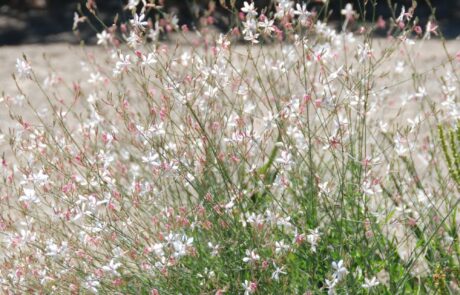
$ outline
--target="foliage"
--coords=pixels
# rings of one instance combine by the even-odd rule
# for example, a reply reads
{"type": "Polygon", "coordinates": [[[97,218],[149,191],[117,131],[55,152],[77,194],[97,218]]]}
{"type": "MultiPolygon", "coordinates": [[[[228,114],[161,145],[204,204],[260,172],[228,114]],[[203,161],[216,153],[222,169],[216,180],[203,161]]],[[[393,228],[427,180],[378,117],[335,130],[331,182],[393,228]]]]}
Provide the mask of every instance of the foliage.
{"type": "MultiPolygon", "coordinates": [[[[133,17],[127,23],[116,22],[97,35],[100,49],[82,47],[81,79],[66,81],[51,70],[44,82],[27,57],[17,59],[17,96],[4,95],[2,101],[16,124],[5,137],[11,151],[4,156],[1,192],[3,202],[1,221],[3,236],[0,284],[5,292],[168,294],[413,294],[458,293],[460,247],[458,237],[458,192],[448,176],[449,170],[456,180],[457,153],[449,149],[441,128],[441,142],[435,133],[438,122],[456,122],[459,118],[457,96],[459,63],[450,54],[429,72],[418,71],[417,51],[439,32],[433,20],[423,30],[412,16],[415,8],[399,9],[392,19],[369,24],[360,21],[366,10],[357,11],[350,4],[344,7],[341,33],[328,26],[303,4],[280,0],[270,14],[262,15],[252,3],[244,3],[237,26],[227,34],[219,34],[205,27],[196,35],[179,26],[176,16],[165,14],[161,21],[147,18],[148,9],[162,10],[155,2],[130,1],[127,6],[133,17]],[[389,37],[381,46],[370,36],[376,29],[386,30],[389,37]],[[436,88],[424,87],[439,81],[443,103],[436,103],[436,88]],[[39,96],[45,99],[46,109],[36,104],[39,96]],[[443,150],[447,157],[447,169],[440,160],[443,150]],[[23,102],[34,115],[25,117],[23,102]],[[159,42],[160,34],[166,34],[170,42],[159,42]],[[34,84],[34,92],[26,90],[27,83],[34,84]],[[439,79],[428,79],[434,71],[439,79]]],[[[75,29],[89,18],[76,14],[75,29]]],[[[376,2],[364,1],[371,7],[376,2]]]]}

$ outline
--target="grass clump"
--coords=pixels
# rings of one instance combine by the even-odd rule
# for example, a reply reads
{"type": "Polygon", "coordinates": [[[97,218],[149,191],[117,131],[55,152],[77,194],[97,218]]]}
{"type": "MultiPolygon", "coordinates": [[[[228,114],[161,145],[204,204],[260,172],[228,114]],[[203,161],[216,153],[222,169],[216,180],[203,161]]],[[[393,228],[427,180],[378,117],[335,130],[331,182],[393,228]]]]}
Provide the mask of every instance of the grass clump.
{"type": "Polygon", "coordinates": [[[115,23],[98,36],[100,49],[81,47],[86,59],[82,66],[83,79],[69,82],[58,78],[52,70],[45,83],[26,58],[17,60],[19,98],[5,95],[4,103],[16,124],[6,137],[11,150],[3,160],[1,227],[3,236],[0,286],[6,291],[57,293],[190,294],[447,294],[459,291],[458,191],[449,176],[457,165],[458,154],[447,149],[456,139],[448,141],[441,128],[441,141],[435,127],[441,122],[457,122],[458,64],[446,48],[446,58],[429,69],[419,70],[418,52],[436,30],[432,22],[423,30],[412,16],[413,11],[399,8],[400,16],[375,24],[358,22],[361,12],[348,5],[344,8],[342,32],[330,28],[302,3],[278,0],[275,11],[263,15],[249,2],[240,9],[241,26],[224,35],[205,28],[195,34],[177,27],[173,16],[167,15],[157,24],[143,18],[154,2],[132,11],[134,17],[126,24],[115,23]],[[388,40],[372,39],[375,29],[388,29],[388,40]],[[23,117],[17,107],[19,99],[29,106],[31,116],[23,117]],[[169,31],[170,43],[157,41],[158,36],[169,31]],[[44,98],[45,109],[36,104],[39,97],[44,98]],[[447,155],[447,167],[443,166],[442,151],[447,155]]]}

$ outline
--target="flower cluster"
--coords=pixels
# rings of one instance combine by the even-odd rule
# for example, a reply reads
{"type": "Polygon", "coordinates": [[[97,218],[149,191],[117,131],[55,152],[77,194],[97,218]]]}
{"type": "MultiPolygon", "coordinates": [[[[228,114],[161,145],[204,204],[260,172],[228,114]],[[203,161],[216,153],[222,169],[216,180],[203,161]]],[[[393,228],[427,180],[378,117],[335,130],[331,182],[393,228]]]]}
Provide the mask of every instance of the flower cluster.
{"type": "MultiPolygon", "coordinates": [[[[418,50],[437,28],[432,21],[424,34],[414,33],[413,11],[404,9],[388,28],[390,37],[381,45],[365,33],[387,25],[381,23],[353,31],[358,14],[349,3],[343,8],[344,30],[336,32],[302,1],[277,0],[271,13],[245,1],[240,12],[244,45],[237,43],[237,28],[224,35],[204,27],[194,35],[178,27],[177,16],[165,13],[153,22],[148,9],[159,9],[155,1],[129,1],[125,7],[133,17],[125,23],[116,23],[97,34],[97,48],[89,47],[81,64],[81,77],[64,78],[52,71],[43,77],[26,59],[17,59],[18,85],[18,93],[3,94],[0,103],[12,114],[9,134],[0,133],[0,148],[6,150],[1,163],[0,195],[1,203],[0,286],[2,292],[81,293],[212,294],[287,294],[346,293],[457,292],[458,248],[458,193],[443,162],[440,144],[434,132],[438,124],[455,126],[460,118],[458,98],[460,64],[449,55],[429,71],[416,70],[418,50]],[[187,42],[159,42],[159,38],[169,32],[169,39],[184,37],[187,42]],[[45,97],[45,109],[35,106],[40,93],[45,97]],[[272,44],[259,44],[264,37],[272,44]],[[439,79],[429,79],[434,71],[439,79]]],[[[76,27],[92,19],[76,15],[76,27]]]]}

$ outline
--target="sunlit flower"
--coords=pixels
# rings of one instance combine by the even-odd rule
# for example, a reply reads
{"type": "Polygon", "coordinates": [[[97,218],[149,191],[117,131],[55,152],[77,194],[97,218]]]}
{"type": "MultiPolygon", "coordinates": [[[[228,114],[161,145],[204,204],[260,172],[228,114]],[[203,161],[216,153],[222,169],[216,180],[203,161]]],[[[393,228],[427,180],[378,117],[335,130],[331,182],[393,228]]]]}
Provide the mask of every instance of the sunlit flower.
{"type": "Polygon", "coordinates": [[[279,276],[281,275],[285,275],[288,274],[284,271],[284,267],[283,265],[280,269],[274,262],[273,265],[275,269],[276,270],[272,273],[271,278],[276,281],[280,280],[279,279],[279,276]]]}
{"type": "Polygon", "coordinates": [[[102,267],[102,269],[106,272],[111,274],[112,275],[116,276],[120,276],[120,273],[116,270],[122,265],[121,263],[117,263],[112,259],[109,263],[109,264],[102,267]]]}
{"type": "Polygon", "coordinates": [[[351,3],[347,3],[344,9],[341,10],[341,14],[345,17],[347,21],[353,20],[356,15],[356,13],[353,9],[353,7],[351,3]]]}
{"type": "Polygon", "coordinates": [[[269,19],[265,17],[263,21],[258,22],[259,29],[260,28],[264,29],[262,30],[263,34],[271,36],[270,35],[275,31],[274,24],[274,20],[269,20],[269,19]]]}
{"type": "Polygon", "coordinates": [[[246,1],[244,1],[243,6],[241,9],[242,12],[246,13],[248,17],[253,17],[257,16],[257,14],[256,10],[254,6],[254,2],[251,2],[250,4],[246,1]]]}
{"type": "Polygon", "coordinates": [[[325,281],[326,287],[328,290],[328,295],[334,295],[335,293],[335,289],[338,282],[336,279],[328,280],[327,278],[325,281]]]}
{"type": "Polygon", "coordinates": [[[98,289],[100,285],[100,282],[93,276],[88,276],[85,281],[84,284],[84,288],[91,292],[95,294],[98,294],[98,289]]]}
{"type": "Polygon", "coordinates": [[[258,261],[260,260],[260,256],[253,250],[246,250],[246,257],[243,258],[243,262],[249,263],[253,263],[258,261]]]}
{"type": "Polygon", "coordinates": [[[34,189],[23,188],[24,195],[20,196],[18,200],[20,201],[36,203],[39,203],[40,201],[34,189]]]}
{"type": "Polygon", "coordinates": [[[99,45],[107,46],[111,38],[110,34],[106,33],[108,32],[104,30],[96,35],[98,40],[97,43],[99,45]]]}
{"type": "Polygon", "coordinates": [[[337,262],[332,262],[332,267],[334,271],[333,275],[334,277],[337,281],[341,281],[348,273],[348,271],[345,267],[343,263],[343,260],[341,260],[337,262]]]}
{"type": "Polygon", "coordinates": [[[130,20],[131,25],[135,28],[142,30],[146,29],[145,28],[148,24],[148,22],[144,20],[145,18],[145,14],[142,13],[139,15],[135,13],[133,14],[133,18],[134,19],[130,20]]]}
{"type": "Polygon", "coordinates": [[[80,17],[78,13],[76,12],[74,12],[74,14],[72,30],[74,30],[74,31],[78,29],[78,24],[80,23],[84,23],[84,22],[86,19],[86,17],[80,17]]]}
{"type": "Polygon", "coordinates": [[[29,78],[30,80],[32,73],[32,69],[29,63],[25,60],[19,59],[19,57],[16,61],[16,68],[20,78],[29,78]]]}
{"type": "Polygon", "coordinates": [[[379,285],[380,283],[377,279],[376,277],[372,277],[371,279],[365,278],[365,283],[361,286],[366,289],[370,289],[379,285]]]}
{"type": "Polygon", "coordinates": [[[139,5],[140,1],[141,0],[129,0],[127,6],[126,5],[127,9],[132,10],[134,9],[139,5]]]}
{"type": "Polygon", "coordinates": [[[320,240],[320,236],[319,229],[317,228],[314,230],[310,230],[310,235],[309,233],[306,237],[307,242],[310,243],[311,247],[311,250],[314,252],[316,252],[316,248],[320,240]]]}
{"type": "Polygon", "coordinates": [[[299,3],[296,4],[296,9],[294,12],[294,14],[298,16],[299,20],[299,21],[302,25],[306,25],[308,18],[313,14],[307,10],[307,5],[304,3],[301,4],[299,3]]]}
{"type": "Polygon", "coordinates": [[[257,289],[257,283],[245,280],[243,284],[242,282],[242,285],[244,289],[244,295],[249,295],[255,293],[255,292],[257,289]]]}

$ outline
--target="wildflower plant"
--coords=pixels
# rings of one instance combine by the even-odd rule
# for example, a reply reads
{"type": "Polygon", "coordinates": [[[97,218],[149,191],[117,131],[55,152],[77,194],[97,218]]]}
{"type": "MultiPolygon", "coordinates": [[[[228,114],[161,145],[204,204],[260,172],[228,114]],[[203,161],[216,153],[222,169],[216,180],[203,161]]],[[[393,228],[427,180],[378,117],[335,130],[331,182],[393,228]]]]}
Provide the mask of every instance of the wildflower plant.
{"type": "MultiPolygon", "coordinates": [[[[15,81],[24,105],[19,110],[13,95],[5,94],[2,101],[15,125],[0,140],[11,149],[3,155],[0,226],[2,230],[0,285],[4,292],[171,294],[352,294],[457,293],[458,287],[460,247],[458,237],[458,190],[448,173],[457,162],[445,165],[436,125],[458,122],[459,64],[450,53],[430,73],[418,71],[416,53],[437,29],[432,21],[421,35],[412,10],[399,7],[400,15],[373,23],[359,22],[366,17],[366,6],[375,7],[375,1],[364,1],[360,12],[350,4],[344,5],[342,32],[332,29],[307,2],[278,0],[272,10],[259,8],[247,0],[236,14],[242,22],[226,34],[217,33],[206,26],[195,32],[179,27],[177,17],[167,14],[156,1],[129,1],[125,7],[132,16],[126,23],[116,22],[97,34],[98,49],[82,47],[84,80],[68,82],[52,71],[45,80],[25,57],[18,59],[15,81]],[[388,31],[388,39],[379,46],[371,34],[382,27],[388,31]],[[149,19],[150,10],[161,11],[162,18],[149,19]],[[34,115],[25,119],[20,111],[27,106],[34,115]],[[35,85],[31,93],[21,85],[32,81],[35,85]],[[36,106],[37,99],[45,99],[46,110],[36,106]],[[442,91],[427,88],[434,81],[442,91]],[[437,79],[428,80],[434,70],[437,79]]],[[[74,29],[94,18],[76,13],[74,29]]],[[[97,16],[94,0],[86,5],[97,16]]],[[[327,0],[320,8],[327,10],[327,0]]]]}

